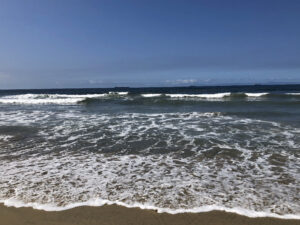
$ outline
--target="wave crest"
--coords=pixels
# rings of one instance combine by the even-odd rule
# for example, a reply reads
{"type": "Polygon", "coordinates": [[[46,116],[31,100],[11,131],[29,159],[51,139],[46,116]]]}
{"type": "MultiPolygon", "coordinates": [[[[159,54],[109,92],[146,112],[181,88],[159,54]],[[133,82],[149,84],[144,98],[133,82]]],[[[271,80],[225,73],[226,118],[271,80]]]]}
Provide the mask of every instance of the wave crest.
{"type": "Polygon", "coordinates": [[[81,95],[65,94],[29,94],[17,95],[5,96],[1,98],[0,99],[0,103],[5,104],[57,104],[64,105],[77,104],[87,99],[96,99],[109,97],[118,96],[123,96],[128,94],[128,92],[108,92],[110,93],[94,94],[85,94],[81,95]]]}
{"type": "Polygon", "coordinates": [[[118,92],[107,92],[109,93],[89,94],[30,94],[12,95],[4,96],[0,97],[0,104],[46,104],[69,105],[74,105],[82,103],[89,103],[94,102],[100,99],[111,100],[118,99],[134,101],[141,103],[141,101],[150,101],[154,98],[156,103],[159,98],[163,101],[177,101],[181,100],[185,101],[221,101],[226,100],[226,101],[238,99],[239,100],[245,99],[246,100],[256,100],[268,98],[274,98],[283,99],[287,98],[296,99],[300,96],[300,93],[275,93],[263,92],[259,93],[241,92],[232,92],[212,93],[208,94],[203,93],[199,94],[173,93],[175,94],[165,93],[140,93],[118,92]]]}

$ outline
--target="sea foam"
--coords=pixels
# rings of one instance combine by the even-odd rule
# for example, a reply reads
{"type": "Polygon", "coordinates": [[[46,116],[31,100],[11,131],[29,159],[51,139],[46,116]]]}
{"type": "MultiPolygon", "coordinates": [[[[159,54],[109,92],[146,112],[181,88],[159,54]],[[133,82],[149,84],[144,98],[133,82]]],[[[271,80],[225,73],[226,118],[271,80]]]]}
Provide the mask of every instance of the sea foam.
{"type": "MultiPolygon", "coordinates": [[[[109,93],[91,94],[32,94],[10,95],[0,97],[0,104],[22,104],[33,105],[37,104],[39,105],[43,104],[66,105],[76,105],[82,103],[87,103],[90,99],[94,101],[106,99],[107,100],[116,98],[131,102],[135,100],[139,101],[141,97],[149,99],[154,98],[162,98],[166,101],[178,100],[197,101],[213,101],[234,100],[235,98],[242,99],[241,97],[248,97],[244,99],[249,100],[253,99],[258,100],[262,97],[267,96],[270,98],[275,97],[279,97],[283,94],[270,93],[266,92],[258,93],[229,92],[217,93],[207,94],[209,93],[194,94],[178,93],[174,94],[166,93],[168,94],[158,93],[142,93],[135,95],[130,95],[129,92],[107,92],[109,93]]],[[[299,93],[285,93],[284,96],[299,96],[299,93]]]]}
{"type": "Polygon", "coordinates": [[[222,206],[212,205],[205,206],[189,209],[179,209],[161,208],[146,204],[137,203],[129,204],[124,203],[120,201],[113,201],[101,199],[92,199],[85,202],[81,202],[69,204],[65,206],[56,206],[52,204],[25,203],[14,199],[0,200],[1,203],[8,207],[14,207],[18,208],[25,207],[30,207],[34,209],[48,211],[62,211],[84,206],[99,207],[106,205],[116,205],[128,208],[139,208],[143,210],[153,210],[159,213],[179,214],[186,213],[203,213],[217,210],[218,211],[222,211],[230,213],[235,213],[239,215],[246,216],[251,218],[268,217],[283,219],[300,219],[300,215],[288,214],[284,215],[280,215],[273,213],[259,212],[246,209],[242,208],[227,208],[222,206]]]}
{"type": "Polygon", "coordinates": [[[152,93],[154,94],[149,93],[151,94],[141,94],[142,97],[150,98],[153,97],[158,97],[162,96],[162,94],[158,94],[152,93]]]}
{"type": "Polygon", "coordinates": [[[299,163],[296,153],[300,147],[299,136],[299,129],[279,123],[246,118],[227,116],[217,112],[205,113],[141,113],[99,114],[72,109],[67,111],[45,111],[41,110],[1,112],[0,126],[14,126],[31,128],[36,133],[20,132],[15,136],[0,141],[0,178],[0,199],[5,205],[18,207],[25,206],[46,210],[63,210],[84,205],[99,206],[106,204],[116,204],[128,207],[137,207],[171,213],[202,212],[213,210],[222,210],[252,217],[269,216],[280,218],[299,218],[300,207],[297,200],[298,196],[297,189],[300,178],[297,170],[299,163]],[[39,129],[33,129],[36,125],[39,129]]]}
{"type": "Polygon", "coordinates": [[[56,104],[65,105],[76,104],[81,102],[89,98],[92,99],[103,98],[113,96],[123,96],[128,94],[128,92],[108,92],[110,93],[96,94],[84,94],[80,95],[66,94],[33,94],[13,95],[5,96],[0,98],[0,103],[5,104],[56,104]]]}
{"type": "Polygon", "coordinates": [[[225,92],[227,93],[223,93],[207,94],[166,94],[166,96],[168,96],[172,98],[202,98],[211,99],[222,98],[230,96],[231,93],[229,92],[225,92]]]}
{"type": "Polygon", "coordinates": [[[259,97],[264,96],[270,94],[266,92],[264,93],[245,93],[246,96],[251,97],[259,97]]]}
{"type": "Polygon", "coordinates": [[[300,95],[300,93],[287,93],[287,95],[300,95]]]}

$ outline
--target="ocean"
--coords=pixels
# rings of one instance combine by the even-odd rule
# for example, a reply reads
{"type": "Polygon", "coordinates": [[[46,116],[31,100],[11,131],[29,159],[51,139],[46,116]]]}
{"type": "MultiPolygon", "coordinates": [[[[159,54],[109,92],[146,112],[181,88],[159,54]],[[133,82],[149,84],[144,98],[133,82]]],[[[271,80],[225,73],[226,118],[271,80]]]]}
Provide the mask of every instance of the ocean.
{"type": "Polygon", "coordinates": [[[222,210],[252,217],[268,216],[282,218],[300,218],[300,85],[255,85],[245,86],[187,87],[161,88],[133,88],[121,87],[109,89],[61,89],[39,90],[0,90],[0,202],[10,206],[28,206],[49,211],[62,210],[84,205],[99,206],[106,204],[116,204],[128,207],[137,207],[171,213],[194,212],[204,212],[214,210],[222,210]]]}

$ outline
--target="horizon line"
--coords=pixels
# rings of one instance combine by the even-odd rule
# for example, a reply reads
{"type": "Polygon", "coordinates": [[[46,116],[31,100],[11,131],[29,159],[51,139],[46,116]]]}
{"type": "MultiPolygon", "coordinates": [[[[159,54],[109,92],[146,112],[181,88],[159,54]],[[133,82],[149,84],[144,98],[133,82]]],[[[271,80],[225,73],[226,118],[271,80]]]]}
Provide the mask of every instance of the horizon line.
{"type": "Polygon", "coordinates": [[[106,87],[80,87],[60,88],[18,88],[4,89],[0,89],[0,91],[5,91],[24,90],[63,90],[70,89],[68,90],[83,89],[139,89],[164,88],[192,88],[190,87],[196,88],[215,87],[222,87],[241,86],[282,86],[287,85],[291,86],[296,85],[300,85],[300,83],[267,83],[269,84],[261,83],[248,84],[242,83],[234,83],[230,84],[222,84],[202,85],[196,85],[176,86],[149,86],[141,87],[143,86],[137,87],[124,86],[106,87]]]}

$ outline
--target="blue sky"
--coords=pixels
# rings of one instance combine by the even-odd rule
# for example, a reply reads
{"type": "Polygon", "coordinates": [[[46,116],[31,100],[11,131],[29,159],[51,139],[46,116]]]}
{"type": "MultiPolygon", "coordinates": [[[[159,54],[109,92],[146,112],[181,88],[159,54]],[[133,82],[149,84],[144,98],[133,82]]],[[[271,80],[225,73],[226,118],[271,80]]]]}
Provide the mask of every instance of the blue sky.
{"type": "Polygon", "coordinates": [[[106,0],[0,0],[0,88],[54,88],[87,87],[144,86],[207,85],[241,83],[300,83],[300,1],[296,0],[246,0],[218,0],[197,1],[157,0],[106,0]]]}

